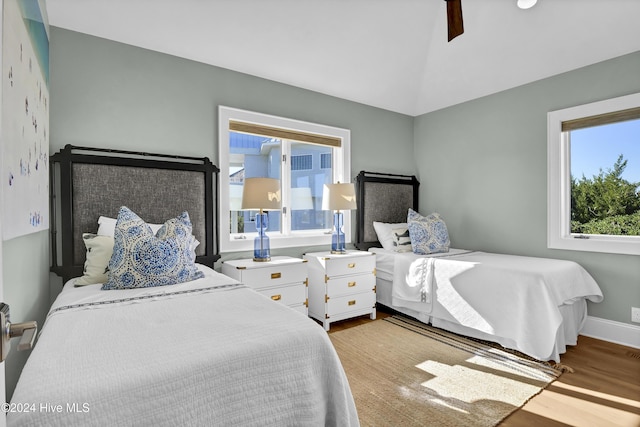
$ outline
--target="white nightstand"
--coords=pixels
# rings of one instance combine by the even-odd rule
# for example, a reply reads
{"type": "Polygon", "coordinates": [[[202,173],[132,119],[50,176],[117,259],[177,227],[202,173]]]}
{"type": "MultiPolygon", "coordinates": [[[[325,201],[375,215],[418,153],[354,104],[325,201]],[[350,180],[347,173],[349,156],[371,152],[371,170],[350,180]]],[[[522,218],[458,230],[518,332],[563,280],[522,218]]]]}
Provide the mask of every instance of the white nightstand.
{"type": "Polygon", "coordinates": [[[332,322],[370,313],[370,319],[376,319],[375,253],[363,251],[349,251],[345,254],[332,254],[329,250],[327,252],[306,253],[303,259],[308,260],[309,290],[309,315],[323,323],[324,329],[328,331],[332,322]]]}
{"type": "Polygon", "coordinates": [[[222,273],[237,280],[274,300],[282,303],[306,315],[308,314],[308,305],[307,292],[308,288],[307,271],[307,261],[302,259],[284,256],[276,256],[265,262],[256,262],[251,259],[228,260],[222,263],[222,273]]]}

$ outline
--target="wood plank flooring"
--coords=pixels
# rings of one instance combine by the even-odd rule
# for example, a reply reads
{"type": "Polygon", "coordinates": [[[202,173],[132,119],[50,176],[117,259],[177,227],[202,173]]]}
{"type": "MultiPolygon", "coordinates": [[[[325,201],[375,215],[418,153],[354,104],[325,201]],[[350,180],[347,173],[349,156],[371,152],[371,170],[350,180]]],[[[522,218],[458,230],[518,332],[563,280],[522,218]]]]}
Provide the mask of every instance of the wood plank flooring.
{"type": "MultiPolygon", "coordinates": [[[[640,427],[640,350],[611,343],[580,335],[578,345],[570,348],[561,357],[561,363],[574,369],[574,373],[564,372],[560,378],[499,424],[502,427],[559,426],[592,427],[607,426],[640,427]]],[[[330,333],[373,321],[367,315],[331,324],[330,333]]],[[[378,320],[392,314],[379,310],[376,315],[378,320]]]]}

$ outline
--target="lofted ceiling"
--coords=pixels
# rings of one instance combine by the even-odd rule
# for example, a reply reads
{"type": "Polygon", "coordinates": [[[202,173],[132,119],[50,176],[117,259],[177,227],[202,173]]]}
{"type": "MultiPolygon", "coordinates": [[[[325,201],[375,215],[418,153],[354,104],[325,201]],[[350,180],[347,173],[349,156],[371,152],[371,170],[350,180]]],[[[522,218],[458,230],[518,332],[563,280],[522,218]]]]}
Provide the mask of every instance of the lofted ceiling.
{"type": "Polygon", "coordinates": [[[50,25],[75,31],[253,75],[392,111],[415,116],[622,55],[640,50],[640,0],[540,0],[532,9],[520,10],[514,0],[462,0],[465,33],[447,43],[446,4],[444,0],[46,0],[50,25]]]}

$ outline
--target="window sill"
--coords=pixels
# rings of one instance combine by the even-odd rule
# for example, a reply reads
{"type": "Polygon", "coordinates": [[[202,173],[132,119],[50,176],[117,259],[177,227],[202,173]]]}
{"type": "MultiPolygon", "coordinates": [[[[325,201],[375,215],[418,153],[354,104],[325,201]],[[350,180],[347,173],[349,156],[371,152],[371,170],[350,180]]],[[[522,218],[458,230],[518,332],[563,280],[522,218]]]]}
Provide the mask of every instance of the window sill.
{"type": "MultiPolygon", "coordinates": [[[[298,247],[307,247],[314,246],[331,245],[331,234],[324,234],[320,235],[316,234],[301,234],[284,237],[285,236],[275,236],[269,235],[271,249],[298,247]]],[[[257,234],[243,234],[244,238],[232,238],[233,240],[221,242],[221,252],[229,252],[254,251],[254,240],[257,234]]],[[[346,243],[350,243],[351,239],[347,236],[346,243]]]]}
{"type": "Polygon", "coordinates": [[[622,237],[595,235],[571,235],[562,237],[559,236],[555,237],[549,236],[548,247],[551,249],[559,249],[583,251],[633,255],[640,255],[640,236],[626,236],[622,237]],[[576,236],[586,236],[581,238],[576,236]]]}

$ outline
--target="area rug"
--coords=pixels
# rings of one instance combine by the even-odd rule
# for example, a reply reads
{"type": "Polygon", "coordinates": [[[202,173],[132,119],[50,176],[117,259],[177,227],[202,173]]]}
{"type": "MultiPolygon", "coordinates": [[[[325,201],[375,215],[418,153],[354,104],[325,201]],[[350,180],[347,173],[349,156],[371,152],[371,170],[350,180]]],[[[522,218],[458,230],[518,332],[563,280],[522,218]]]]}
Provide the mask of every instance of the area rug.
{"type": "Polygon", "coordinates": [[[547,364],[515,354],[485,343],[478,342],[425,325],[403,316],[394,316],[332,333],[329,336],[342,362],[350,384],[362,426],[494,426],[541,391],[561,374],[547,364]]]}

